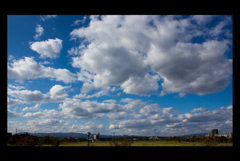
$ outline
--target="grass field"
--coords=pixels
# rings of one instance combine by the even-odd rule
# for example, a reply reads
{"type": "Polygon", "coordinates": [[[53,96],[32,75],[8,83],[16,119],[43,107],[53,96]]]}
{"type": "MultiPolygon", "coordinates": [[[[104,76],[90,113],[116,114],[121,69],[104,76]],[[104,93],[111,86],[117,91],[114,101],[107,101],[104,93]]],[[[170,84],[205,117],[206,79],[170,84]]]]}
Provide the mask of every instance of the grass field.
{"type": "MultiPolygon", "coordinates": [[[[201,143],[192,143],[186,142],[168,141],[135,141],[130,145],[133,146],[142,146],[146,147],[151,146],[206,146],[201,143]]],[[[60,144],[59,147],[64,146],[64,147],[69,146],[73,146],[71,147],[78,146],[88,146],[88,143],[86,142],[81,142],[73,143],[65,142],[60,144]]],[[[111,142],[93,142],[95,143],[90,143],[89,147],[106,146],[114,146],[109,143],[111,142]]],[[[232,146],[232,143],[222,143],[221,144],[217,144],[214,146],[232,146]]]]}

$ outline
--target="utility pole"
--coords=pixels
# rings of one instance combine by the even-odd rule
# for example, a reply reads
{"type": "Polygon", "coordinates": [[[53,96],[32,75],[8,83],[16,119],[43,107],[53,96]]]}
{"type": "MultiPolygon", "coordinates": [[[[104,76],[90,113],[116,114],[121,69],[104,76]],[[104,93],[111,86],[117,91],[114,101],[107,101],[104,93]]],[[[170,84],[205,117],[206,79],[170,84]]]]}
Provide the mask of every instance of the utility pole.
{"type": "Polygon", "coordinates": [[[155,140],[156,138],[156,129],[154,129],[155,133],[155,140]]]}
{"type": "Polygon", "coordinates": [[[88,138],[88,148],[89,146],[89,137],[91,133],[89,132],[87,132],[88,138]]]}

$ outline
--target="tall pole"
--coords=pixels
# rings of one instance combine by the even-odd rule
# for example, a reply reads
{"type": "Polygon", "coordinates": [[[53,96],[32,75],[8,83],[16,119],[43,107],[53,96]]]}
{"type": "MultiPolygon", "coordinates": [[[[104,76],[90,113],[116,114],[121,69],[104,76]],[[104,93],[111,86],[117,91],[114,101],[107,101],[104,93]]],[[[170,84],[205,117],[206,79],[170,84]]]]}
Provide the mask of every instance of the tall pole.
{"type": "Polygon", "coordinates": [[[91,133],[89,132],[87,132],[88,138],[88,148],[89,146],[89,137],[91,133]]]}
{"type": "Polygon", "coordinates": [[[155,140],[156,138],[156,129],[154,129],[155,133],[155,140]]]}
{"type": "Polygon", "coordinates": [[[89,134],[88,136],[88,148],[89,146],[89,134]]]}

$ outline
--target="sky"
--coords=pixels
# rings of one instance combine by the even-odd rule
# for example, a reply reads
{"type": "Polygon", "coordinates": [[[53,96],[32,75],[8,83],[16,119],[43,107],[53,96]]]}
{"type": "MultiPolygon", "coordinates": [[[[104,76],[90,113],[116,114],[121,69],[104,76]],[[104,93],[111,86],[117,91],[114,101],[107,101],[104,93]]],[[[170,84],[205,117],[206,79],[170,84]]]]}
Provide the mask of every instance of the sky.
{"type": "Polygon", "coordinates": [[[160,136],[175,136],[198,133],[209,133],[216,128],[221,132],[232,132],[232,45],[232,15],[226,15],[8,15],[7,20],[7,88],[8,132],[28,132],[32,133],[49,132],[69,132],[84,133],[89,132],[110,135],[137,135],[152,136],[156,134],[160,136]]]}

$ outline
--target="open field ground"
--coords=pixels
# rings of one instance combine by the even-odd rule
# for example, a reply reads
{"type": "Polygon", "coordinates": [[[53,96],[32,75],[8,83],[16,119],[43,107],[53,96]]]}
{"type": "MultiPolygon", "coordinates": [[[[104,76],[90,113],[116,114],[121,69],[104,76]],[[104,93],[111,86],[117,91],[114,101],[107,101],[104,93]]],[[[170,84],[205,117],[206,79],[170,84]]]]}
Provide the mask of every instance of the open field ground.
{"type": "MultiPolygon", "coordinates": [[[[168,141],[133,141],[133,143],[129,146],[207,146],[203,144],[198,142],[194,143],[186,142],[168,141]]],[[[64,142],[59,145],[60,147],[63,146],[88,146],[88,143],[86,142],[75,142],[77,143],[69,142],[64,142]]],[[[94,142],[89,144],[90,147],[105,146],[115,146],[108,142],[94,142]]],[[[221,144],[212,145],[215,146],[232,146],[232,143],[219,143],[221,144]]],[[[48,146],[48,145],[42,145],[44,146],[48,146]]]]}

